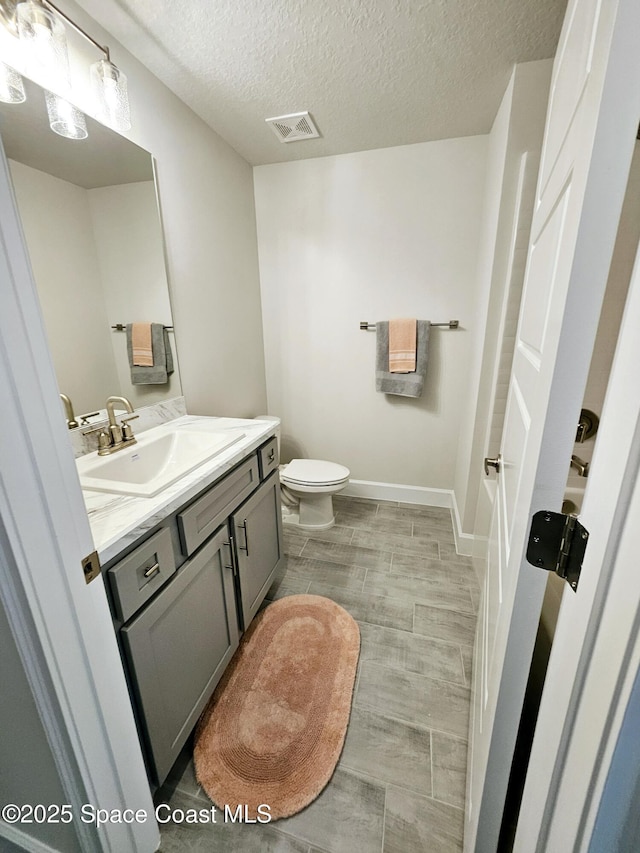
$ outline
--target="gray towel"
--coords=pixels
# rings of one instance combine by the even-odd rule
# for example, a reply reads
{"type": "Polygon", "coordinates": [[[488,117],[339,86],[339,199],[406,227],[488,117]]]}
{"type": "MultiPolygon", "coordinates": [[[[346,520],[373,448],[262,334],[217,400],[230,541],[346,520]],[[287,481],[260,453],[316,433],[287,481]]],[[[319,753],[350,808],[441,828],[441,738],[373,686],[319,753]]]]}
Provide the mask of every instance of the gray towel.
{"type": "Polygon", "coordinates": [[[416,398],[420,397],[423,389],[428,357],[428,345],[430,326],[430,321],[417,320],[417,331],[416,371],[411,373],[390,373],[388,369],[389,365],[389,321],[376,321],[376,391],[384,393],[416,398]]]}
{"type": "Polygon", "coordinates": [[[156,384],[164,384],[168,382],[168,377],[174,370],[173,360],[169,337],[167,329],[161,323],[151,323],[151,330],[153,361],[153,366],[133,366],[132,336],[132,324],[127,324],[126,331],[128,360],[131,372],[131,381],[133,385],[156,384]]]}

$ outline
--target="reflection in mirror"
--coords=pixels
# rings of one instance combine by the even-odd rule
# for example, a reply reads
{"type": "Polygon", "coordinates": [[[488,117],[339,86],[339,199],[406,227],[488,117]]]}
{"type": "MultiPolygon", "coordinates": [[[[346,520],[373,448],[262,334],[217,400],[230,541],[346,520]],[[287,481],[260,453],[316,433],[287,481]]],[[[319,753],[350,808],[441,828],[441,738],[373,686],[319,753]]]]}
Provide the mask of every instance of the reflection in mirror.
{"type": "Polygon", "coordinates": [[[82,427],[81,414],[104,410],[106,398],[113,395],[127,396],[136,408],[181,395],[173,330],[168,333],[175,367],[165,384],[132,385],[125,332],[111,327],[136,322],[153,322],[173,327],[165,267],[163,242],[150,153],[87,117],[89,137],[82,141],[68,140],[49,131],[43,89],[25,79],[27,99],[23,104],[0,104],[0,133],[7,157],[61,394],[69,397],[82,427]]]}

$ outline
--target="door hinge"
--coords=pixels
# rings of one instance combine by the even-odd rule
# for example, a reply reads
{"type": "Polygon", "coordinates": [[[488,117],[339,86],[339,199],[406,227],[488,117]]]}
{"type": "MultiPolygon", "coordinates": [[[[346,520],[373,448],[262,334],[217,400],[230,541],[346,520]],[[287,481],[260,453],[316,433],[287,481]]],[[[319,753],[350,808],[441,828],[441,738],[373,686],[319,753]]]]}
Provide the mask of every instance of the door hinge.
{"type": "Polygon", "coordinates": [[[88,584],[98,576],[101,574],[101,567],[98,555],[96,551],[95,551],[82,559],[81,563],[86,584],[88,584]]]}
{"type": "Polygon", "coordinates": [[[576,516],[548,511],[539,511],[533,515],[526,555],[527,561],[534,566],[556,573],[560,577],[566,580],[575,592],[577,588],[589,535],[588,531],[581,525],[576,516]]]}

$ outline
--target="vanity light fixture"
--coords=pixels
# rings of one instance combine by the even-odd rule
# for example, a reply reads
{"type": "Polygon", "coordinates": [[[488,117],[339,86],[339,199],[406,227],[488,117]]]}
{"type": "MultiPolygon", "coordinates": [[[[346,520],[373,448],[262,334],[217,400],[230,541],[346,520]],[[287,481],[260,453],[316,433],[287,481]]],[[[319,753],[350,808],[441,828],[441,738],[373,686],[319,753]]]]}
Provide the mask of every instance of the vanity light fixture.
{"type": "MultiPolygon", "coordinates": [[[[41,79],[44,74],[54,90],[66,93],[70,88],[70,79],[65,28],[65,22],[101,52],[105,57],[91,65],[90,71],[92,90],[97,103],[96,116],[99,120],[118,131],[127,131],[131,127],[126,75],[110,60],[109,48],[100,44],[53,3],[48,0],[0,0],[0,19],[9,31],[18,36],[27,53],[27,67],[35,72],[41,79]]],[[[83,114],[63,97],[53,95],[46,98],[52,129],[59,134],[76,139],[86,138],[87,133],[83,114]],[[80,124],[85,124],[83,133],[79,131],[80,124]],[[51,120],[52,111],[56,118],[51,120]]]]}
{"type": "Polygon", "coordinates": [[[26,100],[26,96],[22,77],[11,67],[0,61],[0,101],[8,103],[21,103],[26,100]]]}

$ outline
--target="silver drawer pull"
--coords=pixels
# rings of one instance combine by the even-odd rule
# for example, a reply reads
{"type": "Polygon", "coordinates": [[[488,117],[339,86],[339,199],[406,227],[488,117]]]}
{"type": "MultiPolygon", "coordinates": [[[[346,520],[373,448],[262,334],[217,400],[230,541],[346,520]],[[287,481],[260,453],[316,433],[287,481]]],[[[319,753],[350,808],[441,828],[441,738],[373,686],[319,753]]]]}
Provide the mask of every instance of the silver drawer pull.
{"type": "Polygon", "coordinates": [[[276,449],[272,448],[268,456],[268,461],[269,463],[273,463],[275,459],[275,450],[276,449]]]}
{"type": "Polygon", "coordinates": [[[145,570],[143,574],[146,579],[151,578],[155,574],[160,571],[160,567],[157,561],[155,564],[145,570]]]}
{"type": "Polygon", "coordinates": [[[236,565],[234,557],[234,541],[232,536],[230,536],[230,541],[222,543],[226,546],[229,547],[230,551],[231,561],[231,565],[225,565],[224,567],[233,571],[234,576],[237,576],[237,572],[236,565]]]}
{"type": "Polygon", "coordinates": [[[245,518],[242,524],[238,525],[239,527],[243,528],[245,536],[245,545],[243,546],[239,544],[239,549],[245,551],[248,557],[249,555],[248,538],[247,519],[245,518]]]}

